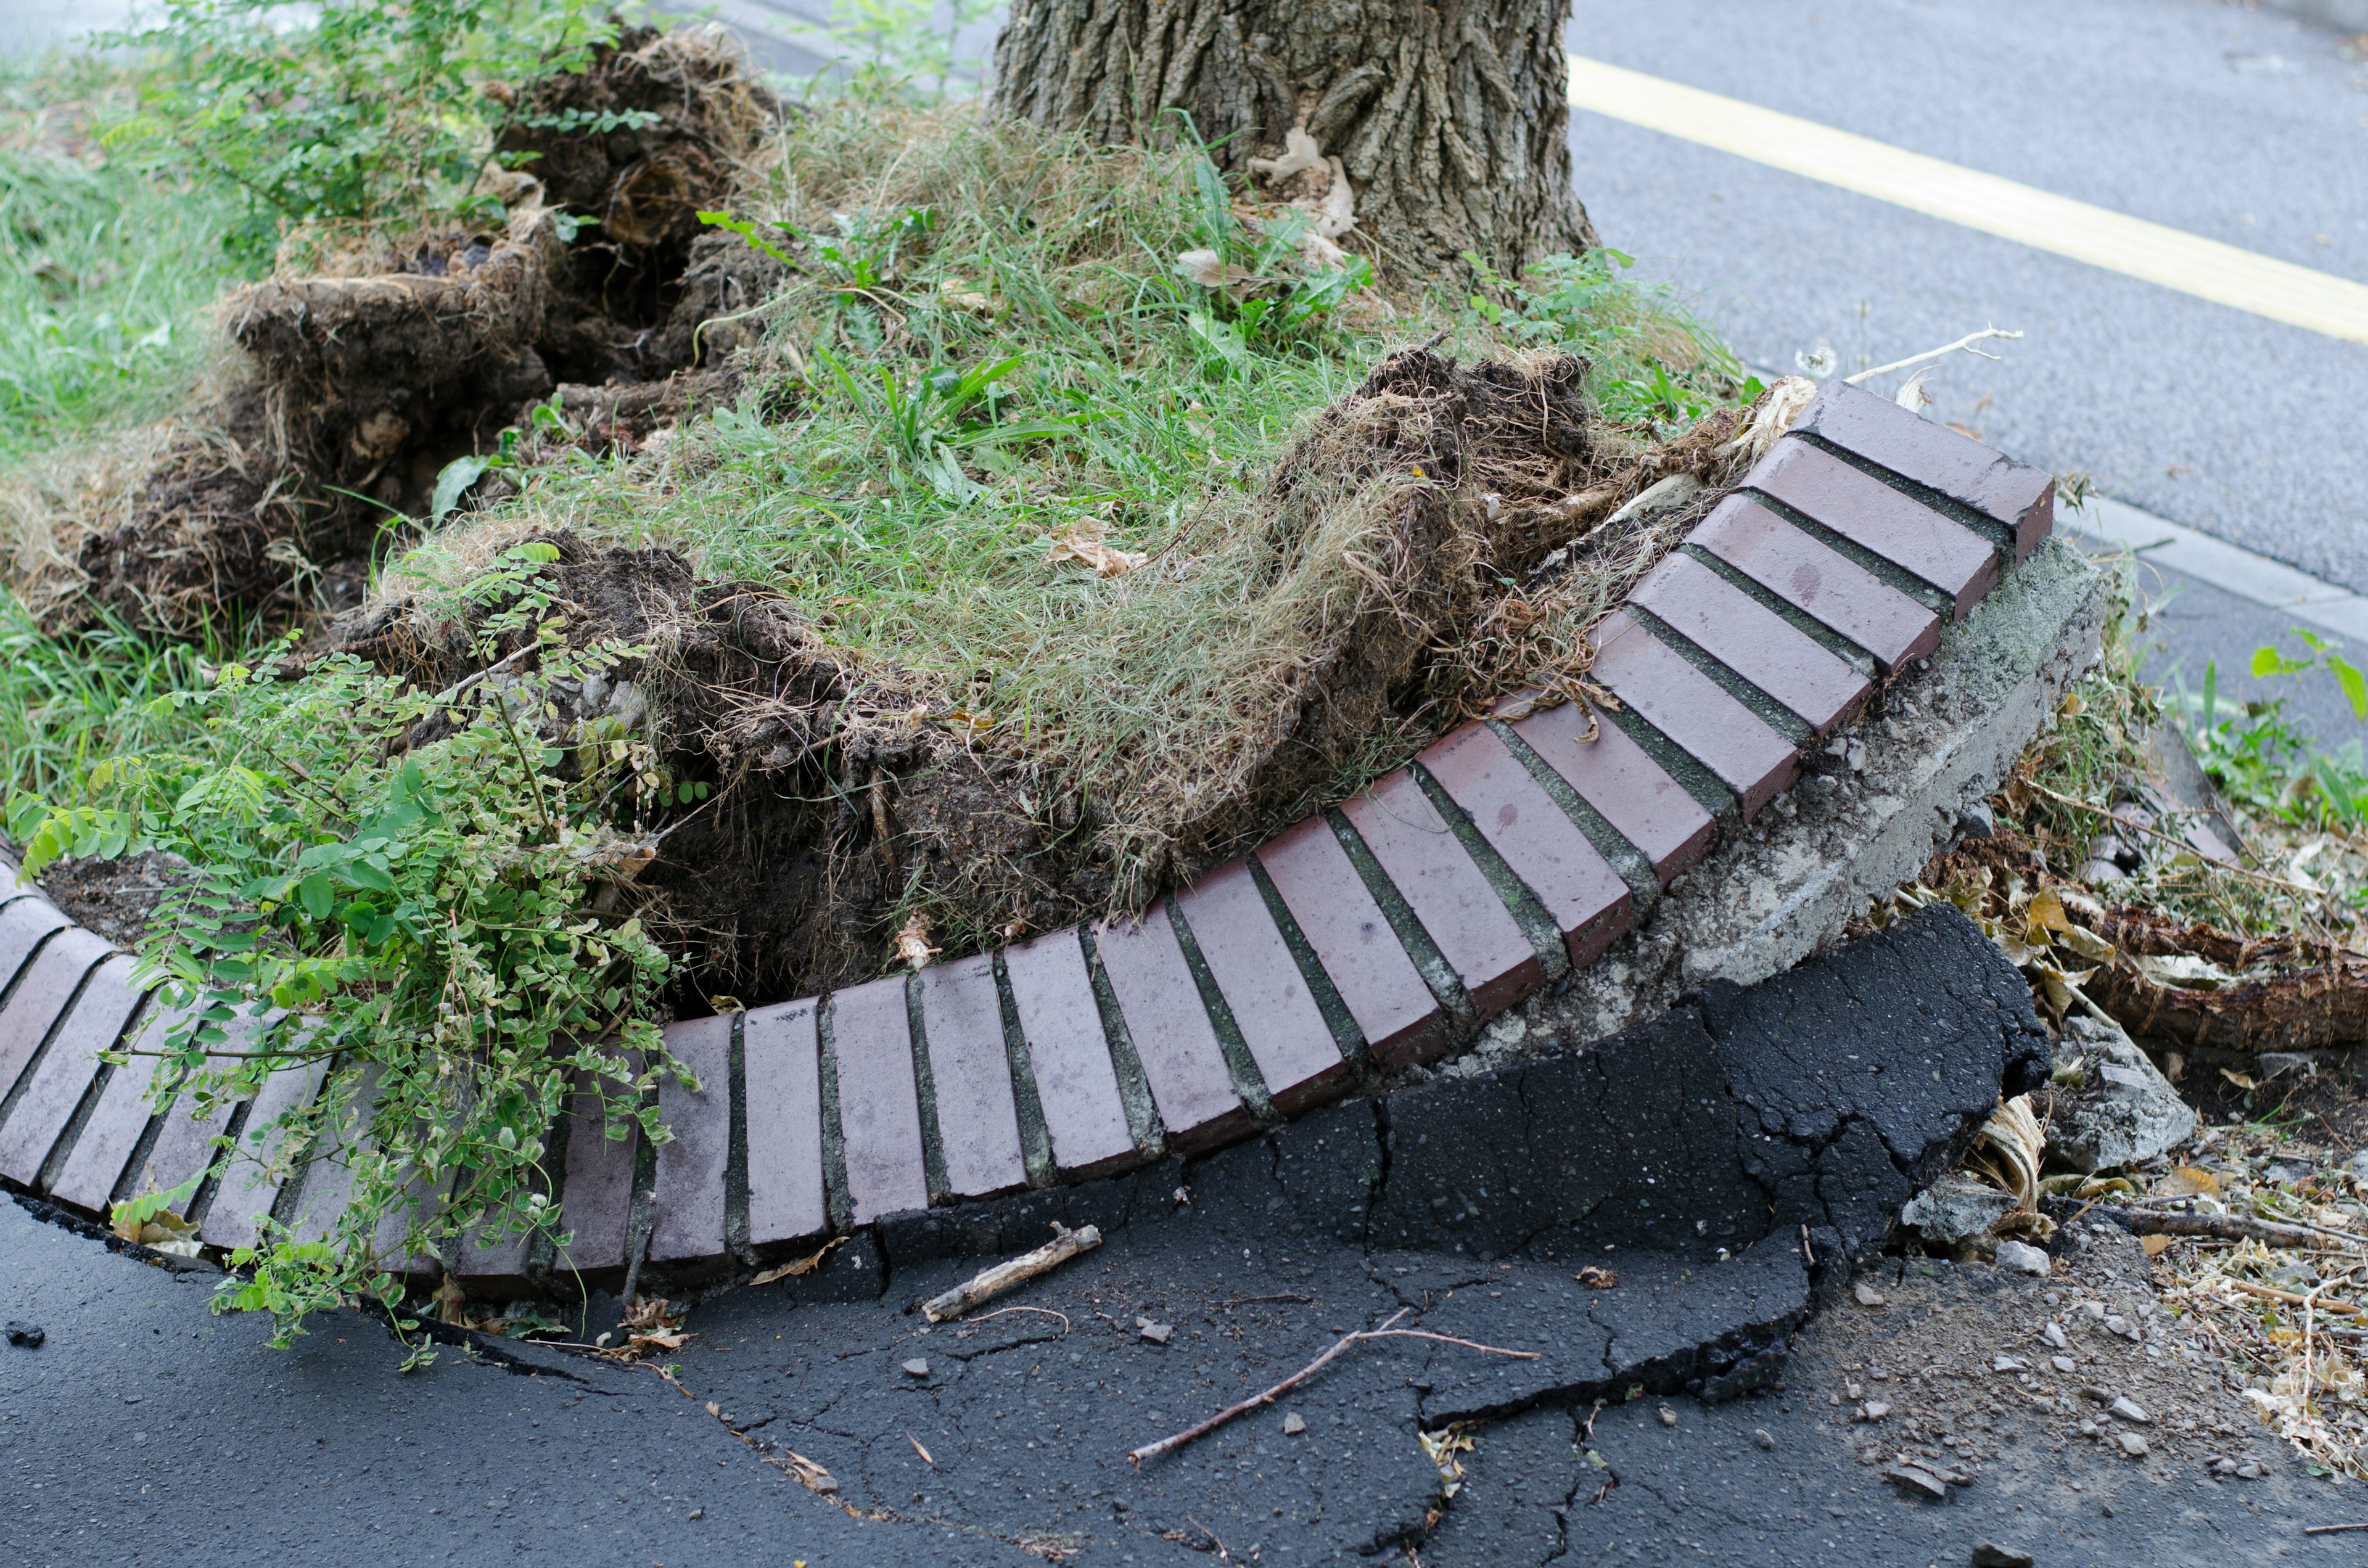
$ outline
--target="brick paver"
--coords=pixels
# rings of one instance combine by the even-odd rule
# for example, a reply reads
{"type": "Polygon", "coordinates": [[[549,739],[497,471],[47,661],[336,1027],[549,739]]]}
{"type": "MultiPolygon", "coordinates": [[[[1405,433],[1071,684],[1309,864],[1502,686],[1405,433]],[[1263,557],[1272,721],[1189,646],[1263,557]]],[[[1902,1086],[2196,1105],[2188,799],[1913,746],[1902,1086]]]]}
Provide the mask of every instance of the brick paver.
{"type": "Polygon", "coordinates": [[[1574,965],[1588,963],[1630,926],[1633,900],[1626,882],[1491,729],[1476,722],[1463,725],[1422,754],[1419,759],[1555,921],[1574,965]]]}
{"type": "Polygon", "coordinates": [[[156,1055],[173,1027],[186,1015],[160,1007],[151,1008],[131,1045],[126,1064],[111,1073],[99,1102],[61,1169],[50,1196],[92,1214],[103,1213],[132,1153],[154,1114],[146,1092],[158,1062],[156,1055]]]}
{"type": "Polygon", "coordinates": [[[2015,463],[1992,449],[1878,396],[1836,379],[1827,381],[1792,428],[1797,433],[1811,434],[1935,491],[2004,526],[2014,539],[2017,562],[2024,560],[2053,529],[2055,479],[2046,471],[2015,463]]]}
{"type": "Polygon", "coordinates": [[[1663,886],[1699,861],[1715,841],[1716,824],[1711,813],[1617,724],[1595,712],[1581,699],[1532,710],[1508,726],[1627,842],[1642,853],[1663,886]]]}
{"type": "Polygon", "coordinates": [[[1292,1116],[1338,1096],[1349,1086],[1351,1073],[1313,994],[1245,862],[1237,859],[1219,868],[1178,895],[1177,902],[1278,1110],[1292,1116]]]}
{"type": "Polygon", "coordinates": [[[1163,905],[1154,905],[1138,925],[1125,921],[1096,927],[1096,944],[1171,1145],[1178,1152],[1190,1152],[1224,1141],[1250,1127],[1248,1113],[1237,1094],[1213,1028],[1163,905]]]}
{"type": "Polygon", "coordinates": [[[1025,1185],[1026,1176],[1013,1086],[992,956],[982,954],[925,968],[918,979],[940,1150],[948,1184],[954,1195],[983,1197],[1025,1185]]]}
{"type": "Polygon", "coordinates": [[[43,938],[73,923],[45,900],[28,895],[0,907],[0,990],[4,992],[43,938]]]}
{"type": "Polygon", "coordinates": [[[607,1137],[603,1111],[586,1074],[578,1073],[576,1092],[571,1097],[568,1140],[561,1199],[563,1226],[570,1244],[558,1249],[553,1272],[558,1275],[582,1274],[589,1284],[611,1284],[625,1267],[638,1132],[629,1121],[622,1139],[607,1137]]]}
{"type": "Polygon", "coordinates": [[[1448,1044],[1445,1015],[1400,943],[1328,823],[1319,816],[1300,822],[1260,848],[1255,855],[1363,1036],[1375,1062],[1388,1071],[1436,1057],[1448,1044]]]}
{"type": "Polygon", "coordinates": [[[0,1175],[30,1187],[101,1067],[99,1052],[114,1048],[142,997],[129,983],[137,962],[130,955],[118,954],[106,960],[90,978],[34,1072],[0,1132],[0,1175]]]}
{"type": "MultiPolygon", "coordinates": [[[[237,1106],[221,1102],[211,1115],[201,1118],[192,1116],[193,1095],[184,1090],[164,1113],[159,1133],[142,1169],[132,1172],[129,1191],[133,1196],[151,1190],[167,1191],[216,1164],[217,1154],[210,1141],[224,1130],[237,1106]]],[[[260,1015],[248,1011],[222,1027],[222,1040],[208,1049],[214,1058],[244,1053],[262,1032],[282,1016],[275,1012],[260,1015]]]]}
{"type": "Polygon", "coordinates": [[[102,938],[84,928],[74,927],[60,932],[42,947],[21,973],[0,1017],[0,1095],[15,1085],[64,1012],[84,980],[114,949],[102,938]]]}
{"type": "Polygon", "coordinates": [[[1962,619],[1999,580],[1998,551],[1986,539],[1822,449],[1797,438],[1786,438],[1749,472],[1748,484],[1952,596],[1955,619],[1962,619]]]}
{"type": "Polygon", "coordinates": [[[1073,1176],[1117,1168],[1138,1158],[1078,935],[1074,928],[1053,932],[1006,950],[1003,959],[1056,1166],[1073,1176]]]}
{"type": "Polygon", "coordinates": [[[1803,721],[1820,739],[1860,709],[1871,690],[1871,682],[1824,646],[1691,556],[1679,552],[1666,559],[1632,594],[1631,602],[1644,608],[1803,721]]]}
{"type": "Polygon", "coordinates": [[[1511,1006],[1543,983],[1543,966],[1520,927],[1413,778],[1401,770],[1376,783],[1367,795],[1344,805],[1341,810],[1480,1010],[1486,1015],[1511,1006]]]}
{"type": "Polygon", "coordinates": [[[656,1149],[654,1197],[655,1206],[650,1256],[655,1262],[677,1263],[717,1258],[725,1251],[725,1178],[731,1143],[730,1054],[733,1017],[723,1015],[671,1024],[665,1032],[668,1051],[689,1069],[700,1085],[695,1094],[669,1075],[659,1087],[660,1116],[672,1137],[656,1149]]]}
{"type": "Polygon", "coordinates": [[[1613,612],[1589,634],[1597,651],[1590,676],[1735,791],[1747,822],[1792,783],[1798,771],[1798,755],[1789,742],[1698,669],[1656,638],[1624,612],[1613,612]]]}
{"type": "Polygon", "coordinates": [[[1780,517],[1746,494],[1735,494],[1721,502],[1687,541],[1731,565],[1865,650],[1886,675],[1909,661],[1930,655],[1938,646],[1939,618],[1930,610],[1780,517]]]}
{"type": "Polygon", "coordinates": [[[746,1096],[750,1244],[761,1256],[780,1244],[809,1239],[827,1229],[823,1149],[816,1002],[804,999],[751,1010],[744,1021],[744,1082],[746,1096]]]}
{"type": "Polygon", "coordinates": [[[229,1249],[256,1245],[261,1233],[259,1219],[272,1210],[280,1184],[273,1165],[273,1155],[286,1145],[290,1131],[274,1125],[283,1114],[308,1105],[321,1085],[324,1064],[317,1060],[283,1066],[267,1076],[256,1096],[234,1149],[223,1160],[218,1186],[198,1234],[207,1245],[229,1249]]]}
{"type": "Polygon", "coordinates": [[[840,1122],[849,1199],[856,1223],[865,1223],[886,1213],[928,1208],[928,1194],[905,980],[895,977],[849,988],[833,996],[831,1020],[840,1122]]]}

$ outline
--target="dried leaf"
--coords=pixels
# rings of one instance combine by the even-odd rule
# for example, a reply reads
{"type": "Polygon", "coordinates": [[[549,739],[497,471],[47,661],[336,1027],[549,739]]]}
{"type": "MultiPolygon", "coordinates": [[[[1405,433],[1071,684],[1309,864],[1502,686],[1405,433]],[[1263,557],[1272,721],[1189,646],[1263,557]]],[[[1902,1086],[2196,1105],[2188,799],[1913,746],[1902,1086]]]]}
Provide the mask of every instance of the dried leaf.
{"type": "Polygon", "coordinates": [[[2035,942],[2046,940],[2040,933],[2067,933],[2072,927],[2059,897],[2052,889],[2043,888],[2032,894],[2025,912],[2025,918],[2033,932],[2030,939],[2035,942]]]}
{"type": "Polygon", "coordinates": [[[908,1441],[924,1462],[934,1468],[935,1462],[928,1449],[916,1437],[908,1432],[906,1436],[908,1441]]]}
{"type": "Polygon", "coordinates": [[[2111,962],[2116,956],[2116,950],[2111,943],[2078,925],[2068,925],[2058,937],[2059,942],[2082,959],[2099,963],[2111,962]]]}
{"type": "Polygon", "coordinates": [[[1121,551],[1104,542],[1097,520],[1087,519],[1073,527],[1070,532],[1054,540],[1047,558],[1049,564],[1072,560],[1093,568],[1097,577],[1106,579],[1123,575],[1145,563],[1146,554],[1121,551]]]}
{"type": "Polygon", "coordinates": [[[929,926],[927,915],[916,910],[896,935],[894,945],[899,958],[916,971],[925,966],[942,950],[928,941],[929,926]]]}
{"type": "Polygon", "coordinates": [[[2169,1174],[2155,1184],[2152,1189],[2152,1196],[2218,1195],[2222,1189],[2218,1180],[2212,1173],[2200,1167],[2184,1165],[2174,1167],[2169,1174]]]}
{"type": "Polygon", "coordinates": [[[762,1286],[787,1278],[803,1277],[817,1268],[834,1249],[843,1244],[848,1238],[842,1236],[833,1238],[812,1255],[759,1273],[750,1282],[751,1286],[762,1286]]]}
{"type": "Polygon", "coordinates": [[[2156,1257],[2173,1244],[2175,1238],[2166,1234],[2148,1234],[2138,1238],[2144,1254],[2149,1258],[2156,1257]]]}
{"type": "Polygon", "coordinates": [[[1188,281],[1203,288],[1220,290],[1257,281],[1256,274],[1237,266],[1226,264],[1214,249],[1196,249],[1181,253],[1176,259],[1177,269],[1188,281]]]}
{"type": "Polygon", "coordinates": [[[825,1468],[818,1463],[794,1451],[790,1451],[788,1455],[789,1468],[797,1480],[817,1494],[830,1494],[837,1491],[837,1483],[825,1468]]]}

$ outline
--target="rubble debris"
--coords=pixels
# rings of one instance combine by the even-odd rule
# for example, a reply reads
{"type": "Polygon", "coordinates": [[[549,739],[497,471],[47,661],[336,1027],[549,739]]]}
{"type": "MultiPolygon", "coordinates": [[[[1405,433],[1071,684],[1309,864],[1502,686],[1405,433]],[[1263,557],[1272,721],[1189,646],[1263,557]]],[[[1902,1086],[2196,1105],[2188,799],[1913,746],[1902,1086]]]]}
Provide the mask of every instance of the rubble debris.
{"type": "Polygon", "coordinates": [[[2065,1040],[2057,1047],[2054,1085],[2048,1094],[2049,1159],[2054,1163],[2082,1173],[2127,1167],[2159,1155],[2193,1135],[2196,1117],[2151,1061],[2117,1025],[2088,1017],[2066,1017],[2065,1040]]]}

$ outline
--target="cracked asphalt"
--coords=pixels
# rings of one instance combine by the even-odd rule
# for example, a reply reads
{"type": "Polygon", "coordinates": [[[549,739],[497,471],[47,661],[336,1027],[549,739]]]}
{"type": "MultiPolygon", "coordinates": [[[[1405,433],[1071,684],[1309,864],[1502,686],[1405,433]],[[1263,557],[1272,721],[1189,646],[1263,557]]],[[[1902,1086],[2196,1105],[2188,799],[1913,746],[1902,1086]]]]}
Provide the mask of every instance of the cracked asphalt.
{"type": "MultiPolygon", "coordinates": [[[[1205,1160],[886,1223],[803,1278],[722,1294],[700,1308],[671,1374],[526,1346],[504,1368],[448,1348],[435,1368],[404,1378],[382,1331],[351,1315],[322,1320],[286,1353],[265,1346],[263,1324],[210,1316],[204,1285],[13,1211],[0,1216],[10,1271],[0,1313],[43,1325],[46,1344],[0,1354],[0,1542],[24,1562],[344,1559],[378,1536],[400,1561],[905,1563],[1352,1562],[1415,1541],[1427,1563],[1509,1562],[1497,1537],[1541,1529],[1539,1511],[1498,1501],[1588,1483],[1592,1461],[1531,1462],[1602,1399],[1594,1446],[1622,1483],[1574,1528],[1547,1509],[1560,1551],[1607,1553],[1668,1525],[1647,1506],[1691,1508],[1695,1432],[1784,1431],[1797,1485],[1865,1483],[1855,1459],[1784,1394],[1784,1342],[1848,1282],[1843,1258],[1873,1249],[1911,1186],[1952,1160],[1998,1094],[2037,1070],[2040,1035],[2021,983],[1961,916],[1935,909],[1749,990],[1725,986],[1599,1047],[1332,1108],[1205,1160]],[[962,1324],[929,1326],[911,1304],[1045,1235],[1051,1221],[1102,1225],[1104,1245],[962,1324]],[[1405,1313],[1396,1325],[1442,1336],[1363,1343],[1281,1402],[1136,1469],[1125,1453],[1282,1379],[1339,1337],[1405,1313]],[[1470,1496],[1450,1503],[1417,1435],[1465,1425],[1470,1496]]],[[[1711,1561],[1759,1560],[1765,1487],[1738,1482],[1734,1500],[1679,1527],[1711,1561]]]]}

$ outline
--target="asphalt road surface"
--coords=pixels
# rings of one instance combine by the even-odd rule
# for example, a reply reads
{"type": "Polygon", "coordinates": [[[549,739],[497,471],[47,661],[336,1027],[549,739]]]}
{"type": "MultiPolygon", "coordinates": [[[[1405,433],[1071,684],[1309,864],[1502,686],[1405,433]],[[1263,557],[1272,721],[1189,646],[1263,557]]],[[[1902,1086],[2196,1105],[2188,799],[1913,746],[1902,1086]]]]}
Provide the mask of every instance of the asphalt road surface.
{"type": "MultiPolygon", "coordinates": [[[[1964,425],[2023,460],[2090,475],[2105,494],[2356,590],[2368,590],[2368,347],[2272,322],[1581,109],[1572,126],[1575,183],[1606,242],[1636,256],[1634,276],[1669,284],[1757,366],[1791,372],[1797,354],[1829,345],[1850,371],[1930,349],[1988,324],[2024,332],[1994,364],[1956,355],[1930,384],[1937,416],[1964,425]]],[[[1575,0],[1572,51],[2354,280],[2368,281],[2368,65],[2338,32],[2213,0],[1575,0]]],[[[2159,590],[2179,590],[2159,622],[2190,685],[2216,659],[2224,691],[2260,642],[2284,636],[2294,620],[2176,574],[2151,572],[2159,590]]],[[[2361,734],[2330,681],[2301,696],[2320,733],[2335,741],[2361,734]]]]}

